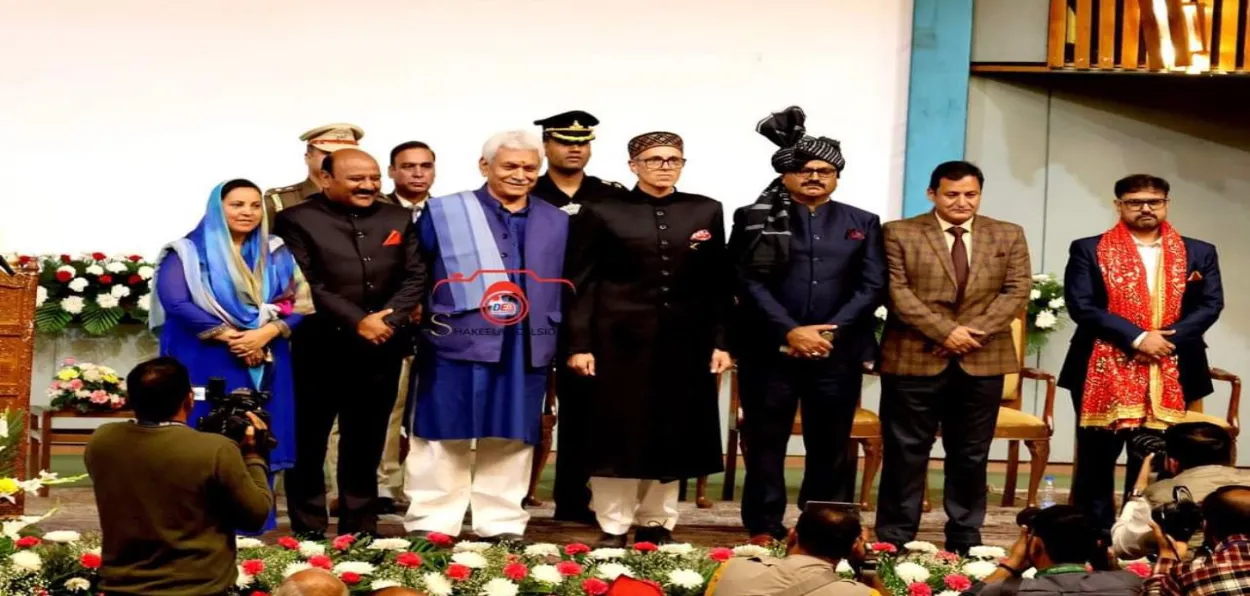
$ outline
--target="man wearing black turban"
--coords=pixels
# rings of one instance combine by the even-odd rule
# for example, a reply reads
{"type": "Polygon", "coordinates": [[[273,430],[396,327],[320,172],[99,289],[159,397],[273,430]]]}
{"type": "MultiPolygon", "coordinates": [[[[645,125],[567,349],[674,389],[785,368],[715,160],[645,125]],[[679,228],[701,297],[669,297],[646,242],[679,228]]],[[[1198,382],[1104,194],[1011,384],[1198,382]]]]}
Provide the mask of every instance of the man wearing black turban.
{"type": "Polygon", "coordinates": [[[801,408],[807,462],[798,506],[810,501],[849,502],[853,500],[856,460],[848,455],[848,443],[862,384],[862,364],[875,358],[874,313],[885,298],[886,268],[879,216],[830,199],[845,165],[838,140],[805,135],[803,110],[793,106],[760,122],[756,130],[779,146],[771,161],[779,176],[771,182],[754,204],[736,210],[730,246],[738,261],[740,312],[735,349],[739,364],[747,476],[741,517],[754,542],[786,537],[782,520],[786,504],[784,460],[797,409],[801,408]]]}

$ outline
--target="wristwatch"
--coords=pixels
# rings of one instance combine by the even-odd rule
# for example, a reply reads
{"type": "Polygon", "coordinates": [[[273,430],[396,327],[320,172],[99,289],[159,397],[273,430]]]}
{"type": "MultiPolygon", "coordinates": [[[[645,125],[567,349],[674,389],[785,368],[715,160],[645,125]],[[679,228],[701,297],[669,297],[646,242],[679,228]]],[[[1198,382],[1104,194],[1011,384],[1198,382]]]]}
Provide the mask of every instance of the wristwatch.
{"type": "Polygon", "coordinates": [[[998,567],[1008,571],[1012,575],[1017,577],[1022,576],[1023,570],[1018,570],[1010,566],[1005,563],[999,563],[998,567]]]}

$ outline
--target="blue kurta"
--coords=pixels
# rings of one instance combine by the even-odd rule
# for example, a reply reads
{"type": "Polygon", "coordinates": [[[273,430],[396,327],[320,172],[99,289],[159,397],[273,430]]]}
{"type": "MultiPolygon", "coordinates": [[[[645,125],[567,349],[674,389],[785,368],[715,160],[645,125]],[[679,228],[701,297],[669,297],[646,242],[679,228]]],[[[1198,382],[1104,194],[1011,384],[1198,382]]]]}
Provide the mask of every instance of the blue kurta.
{"type": "MultiPolygon", "coordinates": [[[[206,386],[210,377],[224,377],[228,392],[238,388],[251,388],[251,378],[244,362],[231,352],[228,345],[220,341],[199,339],[198,334],[221,325],[222,321],[196,305],[190,295],[179,256],[172,251],[162,260],[157,279],[158,298],[167,315],[160,336],[160,355],[175,357],[188,368],[191,383],[196,386],[206,386]]],[[[280,335],[268,344],[274,361],[266,367],[262,390],[270,391],[271,397],[264,409],[271,415],[270,430],[278,440],[278,446],[270,455],[270,469],[275,472],[292,467],[295,459],[294,392],[290,361],[290,345],[288,340],[280,335]]],[[[212,407],[207,400],[196,402],[187,424],[193,427],[212,407]]],[[[298,324],[302,316],[294,313],[283,320],[292,329],[298,324]]],[[[275,517],[272,511],[263,532],[275,528],[275,517]]]]}
{"type": "MultiPolygon", "coordinates": [[[[537,444],[540,438],[541,415],[549,370],[529,366],[525,339],[531,328],[528,317],[520,323],[483,330],[503,335],[502,357],[498,363],[469,362],[441,357],[427,341],[418,349],[417,368],[409,394],[416,396],[416,407],[408,410],[415,413],[415,420],[408,421],[416,436],[429,440],[461,440],[483,438],[502,438],[537,444]]],[[[475,192],[492,227],[499,226],[507,245],[498,247],[505,268],[511,271],[524,270],[525,234],[530,207],[511,213],[482,189],[475,192]]],[[[418,221],[422,253],[437,260],[439,248],[435,226],[428,215],[418,221]]],[[[526,292],[527,275],[511,273],[508,278],[526,292]]]]}

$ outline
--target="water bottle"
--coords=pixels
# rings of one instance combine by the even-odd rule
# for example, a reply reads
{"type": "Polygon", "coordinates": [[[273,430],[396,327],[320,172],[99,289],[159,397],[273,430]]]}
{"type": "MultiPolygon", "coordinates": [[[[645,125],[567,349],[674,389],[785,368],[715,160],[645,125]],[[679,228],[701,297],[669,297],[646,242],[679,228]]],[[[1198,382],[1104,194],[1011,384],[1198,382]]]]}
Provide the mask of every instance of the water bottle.
{"type": "Polygon", "coordinates": [[[1040,497],[1040,507],[1044,509],[1056,505],[1055,494],[1055,477],[1048,475],[1043,478],[1043,484],[1040,497]]]}

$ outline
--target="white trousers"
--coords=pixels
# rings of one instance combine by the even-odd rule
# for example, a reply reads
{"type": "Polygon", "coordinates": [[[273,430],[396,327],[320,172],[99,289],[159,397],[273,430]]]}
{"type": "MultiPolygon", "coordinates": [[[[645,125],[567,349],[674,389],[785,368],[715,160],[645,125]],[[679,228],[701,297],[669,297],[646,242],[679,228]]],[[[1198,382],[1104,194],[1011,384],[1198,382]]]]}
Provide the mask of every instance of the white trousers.
{"type": "Polygon", "coordinates": [[[626,534],[635,523],[641,527],[659,525],[671,531],[675,527],[678,517],[677,505],[679,492],[679,483],[675,481],[664,483],[654,480],[600,477],[591,477],[590,482],[592,493],[592,506],[601,529],[606,533],[619,536],[626,534]]]}
{"type": "Polygon", "coordinates": [[[476,453],[472,451],[473,440],[432,441],[412,436],[409,440],[410,448],[405,464],[405,493],[411,503],[404,519],[405,531],[437,532],[453,536],[460,534],[465,514],[471,507],[473,532],[483,538],[507,534],[523,535],[530,515],[523,507],[522,502],[528,491],[534,448],[519,441],[489,438],[476,440],[476,453]]]}

